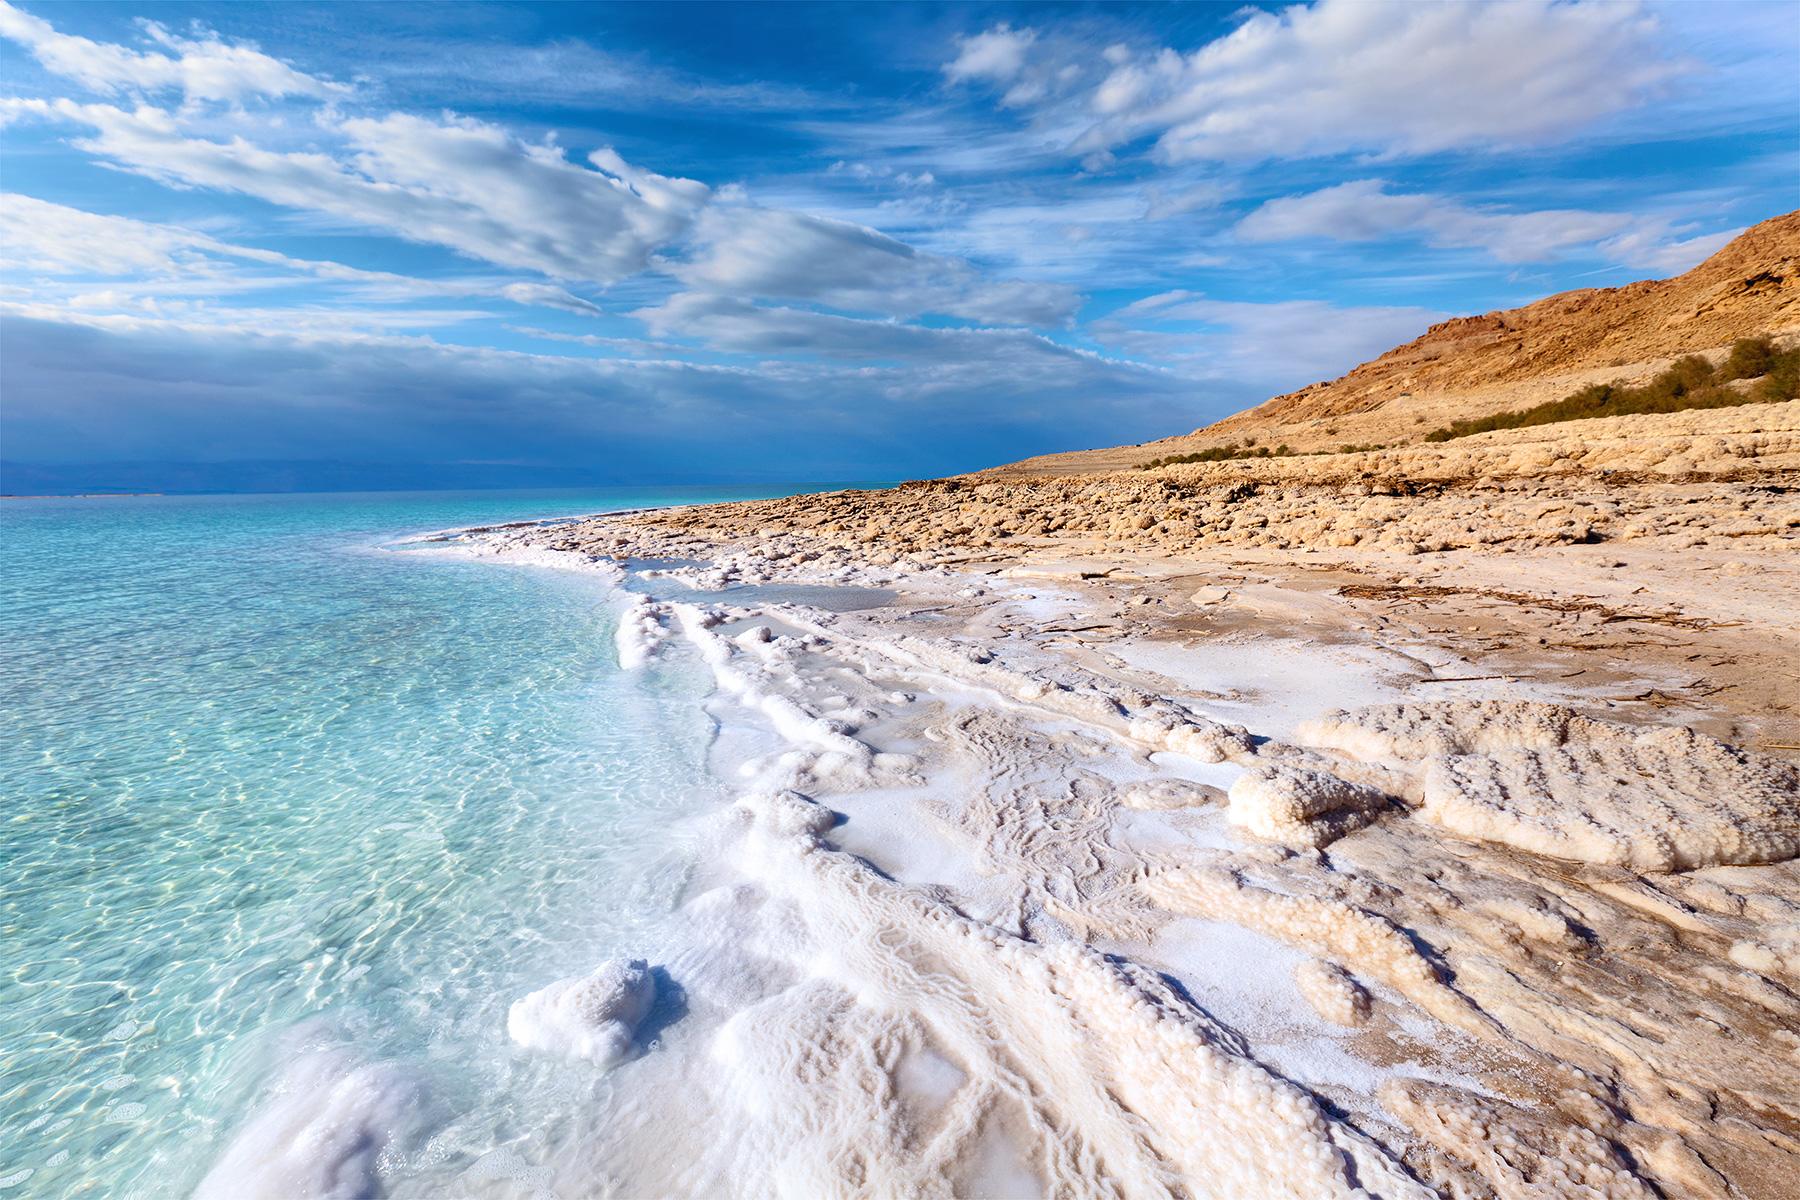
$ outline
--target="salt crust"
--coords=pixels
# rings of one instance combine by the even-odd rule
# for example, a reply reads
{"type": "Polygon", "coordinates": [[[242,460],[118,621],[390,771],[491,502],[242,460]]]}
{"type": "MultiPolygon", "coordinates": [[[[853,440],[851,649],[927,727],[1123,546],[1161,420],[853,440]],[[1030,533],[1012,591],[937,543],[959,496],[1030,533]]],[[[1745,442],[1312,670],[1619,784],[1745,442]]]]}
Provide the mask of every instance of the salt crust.
{"type": "MultiPolygon", "coordinates": [[[[419,1081],[392,1064],[363,1060],[340,1046],[300,1048],[288,1063],[270,1100],[263,1104],[234,1137],[194,1192],[195,1200],[292,1200],[298,1196],[320,1200],[348,1200],[380,1194],[379,1160],[391,1146],[406,1143],[419,1129],[423,1089],[419,1081]]],[[[312,1029],[303,1025],[288,1041],[298,1043],[308,1039],[312,1029]]]]}
{"type": "Polygon", "coordinates": [[[1301,741],[1365,759],[1401,760],[1422,774],[1420,815],[1461,836],[1573,861],[1664,872],[1711,866],[1779,862],[1800,855],[1800,774],[1791,766],[1679,727],[1643,730],[1586,717],[1561,706],[1527,701],[1447,701],[1438,703],[1385,705],[1338,713],[1302,725],[1296,735],[1301,741]]]}
{"type": "Polygon", "coordinates": [[[838,1153],[794,1163],[793,1195],[839,1194],[850,1183],[868,1195],[938,1194],[953,1162],[975,1149],[986,1121],[1000,1113],[1026,1113],[1022,1129],[1059,1193],[1231,1197],[1428,1196],[1373,1145],[1329,1118],[1310,1096],[1229,1049],[1229,1041],[1155,976],[1072,943],[1033,944],[964,917],[922,892],[893,883],[850,856],[831,850],[811,834],[794,833],[791,798],[779,805],[749,802],[769,831],[754,853],[768,881],[799,897],[817,945],[833,947],[828,972],[734,1017],[720,1034],[714,1055],[790,1136],[809,1139],[824,1133],[838,1153]],[[856,1048],[902,1045],[910,1035],[954,1060],[964,1077],[924,1153],[906,1154],[892,1120],[879,1062],[863,1062],[856,1048]],[[833,1070],[865,1073],[862,1081],[821,1089],[821,1075],[833,1070]]]}
{"type": "Polygon", "coordinates": [[[665,611],[664,606],[651,601],[649,597],[639,595],[620,614],[615,636],[618,660],[622,669],[632,670],[645,666],[667,635],[663,622],[665,611]]]}
{"type": "Polygon", "coordinates": [[[835,818],[799,790],[806,781],[880,775],[904,765],[861,744],[845,726],[824,721],[780,691],[795,680],[778,653],[756,662],[756,649],[717,635],[711,613],[675,604],[676,624],[712,668],[722,691],[767,718],[793,749],[762,764],[738,809],[750,822],[740,865],[772,895],[790,900],[809,931],[808,976],[791,989],[729,1018],[712,1051],[773,1147],[785,1147],[785,1195],[940,1195],[999,1123],[1025,1144],[1059,1194],[1230,1197],[1428,1196],[1372,1143],[1324,1113],[1308,1093],[1270,1074],[1156,975],[1069,941],[1038,944],[962,915],[928,891],[899,884],[821,840],[835,818]],[[923,1048],[955,1064],[962,1080],[942,1106],[931,1138],[916,1142],[892,1105],[894,1063],[923,1048]]]}
{"type": "Polygon", "coordinates": [[[1355,1026],[1365,1023],[1370,1015],[1372,1003],[1369,993],[1346,971],[1336,964],[1317,959],[1307,959],[1295,969],[1294,981],[1301,994],[1321,1017],[1338,1025],[1355,1026]]]}
{"type": "Polygon", "coordinates": [[[1374,821],[1391,800],[1383,792],[1319,771],[1276,764],[1252,767],[1234,782],[1229,792],[1229,820],[1258,836],[1296,849],[1318,848],[1374,821]]]}
{"type": "Polygon", "coordinates": [[[1459,1088],[1416,1080],[1391,1080],[1381,1086],[1380,1097],[1384,1106],[1423,1138],[1436,1145],[1451,1147],[1454,1156],[1485,1179],[1500,1200],[1530,1200],[1568,1197],[1583,1200],[1652,1200],[1657,1194],[1638,1178],[1612,1142],[1574,1121],[1547,1121],[1521,1108],[1459,1088]]]}
{"type": "MultiPolygon", "coordinates": [[[[799,983],[732,1018],[713,1044],[731,1093],[749,1103],[742,1126],[783,1169],[782,1194],[946,1195],[999,1128],[1041,1177],[1074,1194],[1336,1194],[1234,1169],[1216,1193],[1194,1183],[1212,1159],[1163,1147],[1184,1119],[1180,1098],[1164,1096],[1153,1066],[1125,1087],[1116,1076],[1146,1036],[1120,1020],[1110,999],[1051,1002],[961,940],[940,938],[914,921],[967,921],[938,890],[898,885],[822,842],[834,817],[804,793],[867,786],[906,774],[904,756],[878,754],[855,734],[862,717],[828,691],[821,714],[797,665],[801,653],[828,648],[839,665],[885,678],[897,670],[908,702],[940,677],[994,693],[996,710],[1058,715],[1152,751],[1189,738],[1200,760],[1313,771],[1421,806],[1432,758],[1542,752],[1600,740],[1571,711],[1533,705],[1470,723],[1420,721],[1413,733],[1442,739],[1425,747],[1373,748],[1364,762],[1321,739],[1319,752],[1258,740],[1174,701],[1071,666],[1019,670],[1010,644],[911,637],[889,625],[874,639],[839,638],[826,617],[805,637],[718,637],[719,613],[664,613],[714,666],[722,693],[767,716],[791,747],[756,766],[744,802],[744,870],[806,926],[799,983]],[[895,1109],[895,1063],[922,1057],[953,1064],[944,1108],[923,1128],[895,1109]],[[1098,1175],[1082,1164],[1131,1162],[1124,1176],[1098,1175]]],[[[1610,955],[1633,956],[1642,925],[1610,905],[1612,874],[1563,897],[1488,877],[1483,858],[1447,839],[1419,839],[1420,825],[1395,820],[1325,857],[1236,848],[1225,866],[1144,861],[1127,885],[1153,908],[1238,923],[1321,956],[1315,1006],[1345,1012],[1361,979],[1388,989],[1451,1027],[1545,1057],[1556,1106],[1522,1110],[1460,1088],[1425,1098],[1431,1121],[1405,1115],[1410,1080],[1381,1093],[1417,1140],[1378,1133],[1445,1194],[1642,1196],[1632,1165],[1682,1194],[1724,1195],[1725,1181],[1699,1154],[1735,1153],[1765,1127],[1740,1135],[1708,1118],[1707,1096],[1741,1097],[1759,1111],[1780,1101],[1780,1086],[1746,1090],[1734,1046],[1650,1005],[1626,1023],[1603,1008],[1548,995],[1549,966],[1594,987],[1603,978],[1583,961],[1604,940],[1610,955]],[[1632,1115],[1615,1112],[1579,1071],[1628,1083],[1632,1115]],[[1415,895],[1378,882],[1405,879],[1422,850],[1430,865],[1415,895]],[[1582,1183],[1563,1188],[1555,1165],[1568,1158],[1582,1183]],[[1558,1074],[1565,1053],[1580,1065],[1558,1074]]],[[[1732,921],[1731,965],[1705,966],[1708,1013],[1743,1015],[1719,1005],[1740,993],[1777,1012],[1789,1011],[1764,974],[1784,967],[1785,939],[1732,921]]],[[[1217,1053],[1260,1073],[1243,1041],[1126,961],[1100,960],[1125,989],[1150,998],[1217,1053]]],[[[1374,1194],[1421,1194],[1379,1150],[1327,1116],[1326,1137],[1354,1163],[1355,1180],[1374,1194]]],[[[981,936],[1032,958],[1085,953],[1078,943],[1021,939],[994,925],[967,922],[981,936]]],[[[1127,899],[1087,863],[1068,859],[1084,913],[1127,899]]],[[[1264,1114],[1264,1153],[1283,1155],[1293,1129],[1282,1114],[1264,1114]]],[[[723,558],[714,573],[752,579],[770,565],[744,553],[723,558]]],[[[1268,1099],[1258,1098],[1224,1126],[1241,1136],[1268,1099]]],[[[1063,837],[1074,857],[1094,831],[1083,825],[1063,837]]],[[[1704,931],[1713,928],[1669,895],[1667,906],[1704,931]]],[[[1724,901],[1746,905],[1757,897],[1728,890],[1724,901]]],[[[1012,799],[989,816],[1019,818],[1012,799]]],[[[1658,880],[1664,889],[1711,872],[1658,880]]],[[[807,623],[783,610],[783,625],[807,623]]]]}
{"type": "Polygon", "coordinates": [[[588,975],[555,982],[513,1003],[508,1013],[508,1033],[514,1041],[526,1048],[583,1059],[602,1067],[615,1066],[633,1051],[635,1031],[654,1003],[656,987],[647,963],[641,960],[610,959],[604,962],[588,975]]]}

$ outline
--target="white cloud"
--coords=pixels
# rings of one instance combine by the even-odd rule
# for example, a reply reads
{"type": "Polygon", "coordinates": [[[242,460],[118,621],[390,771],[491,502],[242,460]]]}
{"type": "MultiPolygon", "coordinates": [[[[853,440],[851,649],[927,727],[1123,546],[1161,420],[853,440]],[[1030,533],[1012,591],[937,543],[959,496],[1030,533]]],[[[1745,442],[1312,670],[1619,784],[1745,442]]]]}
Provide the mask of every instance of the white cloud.
{"type": "Polygon", "coordinates": [[[889,165],[873,165],[863,162],[851,162],[840,160],[831,165],[827,170],[827,175],[843,175],[864,182],[890,180],[904,188],[929,188],[935,186],[937,180],[931,171],[910,172],[897,170],[889,165]]]}
{"type": "MultiPolygon", "coordinates": [[[[1236,30],[1185,55],[1169,48],[1133,53],[1115,46],[1099,54],[1055,44],[1068,57],[1054,77],[1080,79],[1079,88],[1033,86],[1031,99],[1058,102],[1058,111],[1044,118],[1060,125],[1081,121],[1068,149],[1097,163],[1120,146],[1153,137],[1153,154],[1163,162],[1258,160],[1352,153],[1421,154],[1475,146],[1538,144],[1564,138],[1599,118],[1633,107],[1680,72],[1655,45],[1656,22],[1634,3],[1552,0],[1416,4],[1399,0],[1322,0],[1273,12],[1252,11],[1236,30]],[[1080,98],[1078,107],[1058,101],[1065,94],[1080,98]]],[[[1018,79],[1042,79],[1055,62],[1028,62],[1029,30],[1008,34],[1012,54],[987,53],[962,66],[973,38],[946,71],[952,77],[1008,87],[1003,103],[1020,104],[1018,79]]]]}
{"type": "Polygon", "coordinates": [[[312,280],[356,287],[361,293],[377,296],[490,297],[530,306],[551,307],[587,315],[603,315],[600,307],[557,286],[534,282],[506,282],[476,279],[424,279],[392,273],[365,270],[327,261],[301,259],[265,249],[227,243],[208,234],[175,226],[88,212],[18,193],[0,193],[0,242],[9,269],[87,281],[103,278],[128,282],[97,292],[86,282],[66,291],[95,307],[97,297],[207,296],[294,285],[297,281],[312,280]]]}
{"type": "Polygon", "coordinates": [[[1030,29],[1015,30],[1005,24],[1000,24],[983,33],[959,39],[957,57],[943,67],[944,75],[953,82],[976,80],[1002,85],[1009,84],[1019,76],[1025,64],[1027,52],[1037,37],[1030,29]]]}
{"type": "Polygon", "coordinates": [[[901,316],[938,313],[991,322],[1049,325],[1067,322],[1079,305],[1079,295],[1062,284],[989,279],[960,259],[925,253],[865,226],[791,211],[745,206],[723,206],[706,210],[695,229],[698,252],[688,261],[669,264],[668,270],[689,286],[733,295],[805,300],[839,308],[901,316]]]}
{"type": "Polygon", "coordinates": [[[1235,380],[1255,385],[1266,394],[1333,377],[1416,336],[1448,314],[1414,307],[1340,306],[1316,299],[1263,303],[1216,300],[1190,291],[1176,290],[1143,298],[1088,326],[1098,340],[1198,378],[1235,380]]]}
{"type": "Polygon", "coordinates": [[[1567,209],[1513,213],[1469,206],[1449,197],[1430,193],[1392,194],[1381,180],[1351,181],[1310,193],[1267,201],[1236,225],[1237,235],[1249,241],[1268,242],[1320,237],[1349,242],[1413,236],[1434,247],[1481,249],[1500,261],[1511,264],[1554,260],[1582,247],[1623,265],[1659,268],[1690,266],[1734,236],[1735,231],[1681,239],[1673,236],[1668,218],[1567,209]]]}
{"type": "Polygon", "coordinates": [[[1159,221],[1201,210],[1218,209],[1233,193],[1233,187],[1218,181],[1210,181],[1172,190],[1152,185],[1145,189],[1144,220],[1159,221]]]}
{"type": "MultiPolygon", "coordinates": [[[[120,168],[174,187],[231,192],[418,242],[434,244],[501,267],[528,270],[558,280],[607,285],[654,270],[671,272],[690,287],[900,316],[934,313],[999,323],[1054,324],[1069,321],[1081,300],[1071,287],[1049,282],[993,280],[961,257],[925,253],[873,229],[796,212],[750,207],[695,180],[664,176],[627,162],[609,147],[576,162],[551,140],[525,141],[499,125],[448,113],[432,119],[402,112],[344,117],[336,108],[314,114],[315,138],[299,150],[284,132],[279,150],[259,142],[281,122],[250,123],[240,111],[232,122],[196,121],[194,113],[142,103],[132,106],[69,100],[0,99],[0,117],[29,116],[86,127],[75,146],[120,168]]],[[[843,173],[882,180],[916,195],[936,185],[932,171],[879,164],[844,165],[843,173]]],[[[497,294],[517,300],[591,312],[593,306],[558,287],[516,284],[497,294]]],[[[82,42],[117,59],[128,51],[82,42]]],[[[39,21],[40,41],[61,36],[39,21]]]]}
{"type": "Polygon", "coordinates": [[[0,0],[0,35],[21,45],[47,70],[101,94],[146,93],[179,90],[187,100],[240,103],[251,97],[299,97],[326,100],[349,94],[348,86],[303,73],[245,43],[226,42],[208,30],[195,38],[182,38],[156,22],[140,22],[147,38],[168,52],[140,51],[59,32],[48,22],[0,0]]]}
{"type": "Polygon", "coordinates": [[[162,183],[237,192],[291,208],[320,212],[416,241],[442,245],[474,258],[564,279],[609,282],[643,270],[652,252],[684,232],[711,193],[704,184],[637,169],[606,148],[588,156],[593,169],[572,162],[552,144],[522,142],[497,125],[451,116],[435,121],[402,114],[346,120],[338,127],[349,143],[346,161],[321,152],[268,151],[240,137],[222,142],[188,136],[171,113],[147,106],[128,111],[110,105],[18,100],[6,102],[12,111],[80,123],[95,131],[79,147],[162,183]]]}
{"type": "Polygon", "coordinates": [[[1671,234],[1669,222],[1657,218],[1607,241],[1602,248],[1614,262],[1651,271],[1664,276],[1685,272],[1720,250],[1747,227],[1736,227],[1714,233],[1683,238],[1671,234]]]}
{"type": "Polygon", "coordinates": [[[1026,369],[1092,357],[1021,329],[944,328],[844,316],[791,307],[755,305],[733,297],[701,293],[681,293],[656,306],[633,311],[630,315],[644,322],[653,337],[696,337],[714,349],[749,354],[812,355],[863,361],[910,360],[924,365],[956,362],[1011,363],[1026,369]]]}

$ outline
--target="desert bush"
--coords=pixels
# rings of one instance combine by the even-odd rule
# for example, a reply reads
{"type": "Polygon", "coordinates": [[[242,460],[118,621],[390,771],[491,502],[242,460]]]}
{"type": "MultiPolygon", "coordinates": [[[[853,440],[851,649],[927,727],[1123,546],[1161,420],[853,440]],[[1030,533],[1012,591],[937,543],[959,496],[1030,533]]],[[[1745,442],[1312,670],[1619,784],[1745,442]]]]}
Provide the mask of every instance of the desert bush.
{"type": "Polygon", "coordinates": [[[1765,336],[1737,339],[1720,372],[1725,380],[1753,379],[1766,376],[1774,366],[1777,353],[1771,340],[1765,336]]]}
{"type": "Polygon", "coordinates": [[[1253,438],[1241,446],[1234,443],[1223,447],[1214,447],[1190,453],[1160,457],[1140,465],[1139,469],[1146,470],[1164,466],[1192,463],[1204,463],[1251,458],[1285,457],[1292,453],[1284,443],[1272,450],[1266,446],[1256,447],[1253,438]]]}
{"type": "Polygon", "coordinates": [[[1559,400],[1523,409],[1455,422],[1425,435],[1426,442],[1438,442],[1498,430],[1523,428],[1577,419],[1716,408],[1800,397],[1800,347],[1777,353],[1767,338],[1739,340],[1723,368],[1715,369],[1708,360],[1695,354],[1681,358],[1643,385],[1591,384],[1559,400]],[[1733,388],[1729,382],[1756,377],[1733,373],[1760,367],[1759,380],[1750,388],[1733,388]]]}

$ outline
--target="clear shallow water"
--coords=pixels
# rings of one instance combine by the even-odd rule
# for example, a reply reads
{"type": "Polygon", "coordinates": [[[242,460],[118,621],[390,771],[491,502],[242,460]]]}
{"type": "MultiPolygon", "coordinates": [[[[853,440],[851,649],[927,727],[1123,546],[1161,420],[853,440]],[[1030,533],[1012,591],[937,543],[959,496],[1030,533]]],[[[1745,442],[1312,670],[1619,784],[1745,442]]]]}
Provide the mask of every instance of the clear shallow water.
{"type": "Polygon", "coordinates": [[[335,1046],[347,1061],[396,1064],[429,1113],[427,1143],[381,1165],[389,1185],[430,1195],[442,1180],[507,1172],[594,1081],[515,1051],[505,1037],[505,1008],[517,996],[615,953],[650,954],[689,867],[680,821],[720,803],[705,762],[713,727],[700,706],[708,682],[679,659],[629,677],[612,660],[613,605],[600,584],[581,575],[378,549],[413,531],[724,497],[723,492],[577,492],[32,500],[0,502],[0,1196],[188,1194],[282,1073],[310,1049],[335,1046]]]}

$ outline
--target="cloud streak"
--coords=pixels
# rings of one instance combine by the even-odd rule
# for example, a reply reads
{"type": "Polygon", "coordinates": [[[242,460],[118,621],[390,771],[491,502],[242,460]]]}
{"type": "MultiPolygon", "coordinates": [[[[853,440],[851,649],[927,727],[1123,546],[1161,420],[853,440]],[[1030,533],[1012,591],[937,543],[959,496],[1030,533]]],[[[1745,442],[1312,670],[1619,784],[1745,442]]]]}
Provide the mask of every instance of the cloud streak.
{"type": "Polygon", "coordinates": [[[1238,223],[1235,233],[1247,242],[1272,242],[1316,238],[1353,243],[1393,238],[1418,239],[1433,247],[1480,249],[1504,264],[1552,261],[1578,248],[1593,247],[1612,261],[1631,266],[1684,271],[1727,242],[1739,229],[1683,238],[1674,232],[1669,219],[1569,209],[1516,213],[1473,207],[1439,194],[1390,192],[1382,180],[1350,181],[1311,193],[1267,201],[1238,223]]]}
{"type": "Polygon", "coordinates": [[[5,245],[10,269],[81,281],[78,286],[91,287],[94,280],[123,280],[115,294],[148,296],[174,289],[188,295],[225,295],[294,285],[298,279],[353,286],[360,291],[414,297],[482,297],[594,316],[604,313],[597,305],[552,284],[467,279],[427,280],[391,272],[371,271],[333,262],[297,258],[271,250],[229,243],[204,233],[175,226],[88,212],[14,192],[0,194],[0,243],[5,245]]]}

